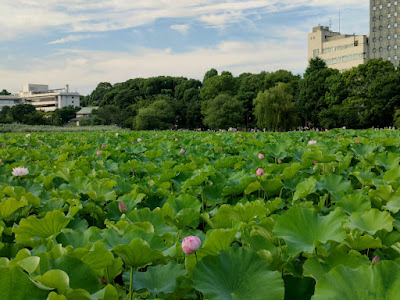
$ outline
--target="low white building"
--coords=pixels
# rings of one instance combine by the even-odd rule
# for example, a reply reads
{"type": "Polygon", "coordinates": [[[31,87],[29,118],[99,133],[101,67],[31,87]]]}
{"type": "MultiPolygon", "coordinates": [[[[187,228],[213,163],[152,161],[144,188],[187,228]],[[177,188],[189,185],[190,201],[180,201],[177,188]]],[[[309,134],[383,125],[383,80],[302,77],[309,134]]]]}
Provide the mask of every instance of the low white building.
{"type": "Polygon", "coordinates": [[[47,111],[53,111],[58,108],[62,108],[67,106],[80,107],[80,99],[81,95],[77,92],[70,92],[67,84],[65,88],[57,89],[49,89],[48,85],[38,84],[25,84],[23,89],[18,95],[6,96],[0,96],[0,109],[5,106],[13,106],[19,104],[30,104],[36,107],[36,110],[47,111]]]}

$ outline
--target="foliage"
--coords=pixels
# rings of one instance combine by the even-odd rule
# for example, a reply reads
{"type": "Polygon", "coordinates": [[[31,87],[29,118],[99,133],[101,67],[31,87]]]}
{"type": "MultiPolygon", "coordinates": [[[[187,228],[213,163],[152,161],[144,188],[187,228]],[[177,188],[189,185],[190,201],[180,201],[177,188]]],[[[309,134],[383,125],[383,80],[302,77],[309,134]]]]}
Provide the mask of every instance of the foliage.
{"type": "Polygon", "coordinates": [[[399,132],[395,130],[350,130],[336,129],[325,132],[250,133],[212,132],[206,133],[162,131],[158,132],[108,131],[86,132],[34,132],[35,126],[32,132],[2,133],[0,139],[0,299],[119,299],[235,299],[397,299],[399,291],[400,245],[399,221],[400,201],[399,132]],[[196,235],[203,242],[196,254],[185,255],[180,247],[184,237],[196,235]],[[11,171],[17,167],[28,167],[29,175],[14,178],[11,171]],[[264,175],[256,176],[257,168],[264,169],[264,175]],[[119,203],[123,203],[127,208],[121,213],[119,203]],[[308,145],[309,140],[317,140],[317,145],[308,145]]]}
{"type": "Polygon", "coordinates": [[[292,129],[297,125],[297,119],[298,119],[296,111],[295,103],[292,96],[288,91],[289,85],[284,83],[280,83],[275,87],[271,88],[263,93],[260,92],[254,102],[254,114],[256,118],[258,127],[261,128],[266,128],[271,131],[284,131],[292,129]]]}
{"type": "Polygon", "coordinates": [[[162,130],[170,128],[174,121],[174,114],[172,109],[170,105],[167,101],[163,100],[158,100],[147,107],[139,109],[138,113],[136,117],[136,129],[141,130],[147,130],[158,129],[162,130]]]}
{"type": "Polygon", "coordinates": [[[203,103],[202,109],[204,117],[204,123],[211,128],[218,129],[222,128],[227,129],[230,127],[237,127],[243,124],[243,107],[242,103],[238,100],[226,94],[220,94],[213,99],[203,103]]]}

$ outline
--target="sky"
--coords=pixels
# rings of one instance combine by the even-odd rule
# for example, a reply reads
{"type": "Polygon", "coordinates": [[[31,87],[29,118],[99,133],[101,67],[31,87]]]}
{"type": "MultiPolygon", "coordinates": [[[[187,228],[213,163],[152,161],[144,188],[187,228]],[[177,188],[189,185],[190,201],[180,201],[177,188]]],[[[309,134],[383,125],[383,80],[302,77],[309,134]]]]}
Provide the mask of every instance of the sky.
{"type": "Polygon", "coordinates": [[[296,74],[302,74],[307,66],[307,35],[314,26],[331,24],[332,31],[339,31],[339,10],[341,17],[341,33],[369,34],[369,1],[365,0],[198,0],[0,0],[0,88],[17,94],[25,83],[48,84],[50,88],[61,88],[68,84],[71,90],[87,95],[101,82],[117,83],[133,78],[146,78],[156,76],[182,76],[201,80],[208,69],[215,68],[219,71],[230,71],[236,76],[245,73],[272,72],[281,69],[289,70],[296,74]]]}

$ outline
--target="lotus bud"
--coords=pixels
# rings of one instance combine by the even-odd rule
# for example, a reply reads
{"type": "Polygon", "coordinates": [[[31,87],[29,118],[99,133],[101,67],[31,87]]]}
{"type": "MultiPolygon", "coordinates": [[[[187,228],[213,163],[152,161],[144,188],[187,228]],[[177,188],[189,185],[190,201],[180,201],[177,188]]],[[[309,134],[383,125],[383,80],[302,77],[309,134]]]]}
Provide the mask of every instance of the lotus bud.
{"type": "Polygon", "coordinates": [[[182,147],[180,150],[180,154],[181,152],[182,154],[186,152],[185,151],[182,147]]]}
{"type": "Polygon", "coordinates": [[[142,139],[140,138],[137,139],[138,142],[142,142],[142,139]]]}
{"type": "Polygon", "coordinates": [[[258,156],[259,159],[264,159],[265,156],[263,154],[259,153],[258,156]]]}
{"type": "Polygon", "coordinates": [[[26,138],[28,138],[32,135],[28,133],[27,135],[26,133],[26,138]]]}
{"type": "Polygon", "coordinates": [[[372,259],[372,263],[373,265],[379,262],[380,260],[379,256],[378,255],[376,256],[372,259]]]}
{"type": "Polygon", "coordinates": [[[133,168],[131,168],[131,172],[134,173],[135,171],[135,169],[133,168]]]}
{"type": "Polygon", "coordinates": [[[359,140],[357,138],[355,141],[356,144],[359,144],[359,140]]]}
{"type": "Polygon", "coordinates": [[[105,135],[102,133],[101,132],[100,137],[103,137],[105,135]]]}
{"type": "Polygon", "coordinates": [[[2,161],[4,160],[0,159],[0,164],[4,162],[2,161]]]}
{"type": "Polygon", "coordinates": [[[325,128],[325,132],[328,132],[330,130],[326,129],[325,128]]]}
{"type": "Polygon", "coordinates": [[[26,143],[25,146],[28,147],[29,145],[30,144],[26,143]]]}
{"type": "Polygon", "coordinates": [[[101,148],[103,148],[104,150],[105,146],[104,143],[103,145],[102,143],[101,148]]]}
{"type": "Polygon", "coordinates": [[[258,176],[260,176],[264,175],[264,173],[263,169],[259,168],[258,168],[256,172],[257,177],[258,176]]]}
{"type": "Polygon", "coordinates": [[[119,206],[119,210],[121,213],[125,213],[127,211],[127,207],[124,203],[120,202],[119,201],[118,208],[119,206]]]}
{"type": "Polygon", "coordinates": [[[189,255],[194,253],[200,248],[201,244],[201,240],[196,236],[187,236],[189,237],[185,237],[182,242],[182,249],[185,254],[189,255]]]}
{"type": "Polygon", "coordinates": [[[318,163],[314,160],[313,163],[315,165],[318,163]]]}
{"type": "Polygon", "coordinates": [[[99,156],[102,154],[100,150],[99,150],[95,153],[99,156]]]}
{"type": "Polygon", "coordinates": [[[318,142],[314,140],[310,140],[308,143],[308,145],[316,145],[317,143],[318,142]]]}
{"type": "Polygon", "coordinates": [[[158,134],[155,134],[156,137],[158,137],[158,134]]]}
{"type": "Polygon", "coordinates": [[[174,139],[177,143],[178,139],[177,138],[174,139]]]}
{"type": "Polygon", "coordinates": [[[282,160],[280,159],[278,159],[277,162],[278,164],[282,164],[282,160]]]}

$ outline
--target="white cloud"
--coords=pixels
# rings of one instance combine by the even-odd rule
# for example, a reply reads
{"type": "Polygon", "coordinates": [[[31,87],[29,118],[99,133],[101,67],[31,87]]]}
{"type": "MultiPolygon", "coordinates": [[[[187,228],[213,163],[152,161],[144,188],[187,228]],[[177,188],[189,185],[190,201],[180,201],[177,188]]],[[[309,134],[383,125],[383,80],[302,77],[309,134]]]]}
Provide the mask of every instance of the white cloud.
{"type": "Polygon", "coordinates": [[[79,41],[83,39],[85,39],[91,37],[90,35],[69,35],[65,37],[54,41],[49,42],[48,44],[61,44],[66,43],[79,41]]]}
{"type": "Polygon", "coordinates": [[[201,47],[185,53],[175,53],[168,49],[163,50],[144,48],[138,48],[134,53],[101,51],[67,50],[61,51],[56,54],[37,61],[37,65],[31,65],[28,69],[21,71],[0,68],[0,77],[4,86],[16,92],[21,85],[28,82],[36,82],[39,77],[42,83],[55,87],[63,86],[68,82],[72,88],[78,89],[83,95],[91,92],[100,81],[107,81],[113,83],[125,81],[131,78],[158,76],[162,75],[179,76],[201,79],[206,71],[212,68],[231,71],[235,75],[246,72],[274,71],[280,69],[287,69],[296,73],[303,72],[307,63],[306,51],[302,49],[304,45],[296,41],[287,41],[281,44],[273,40],[254,43],[248,43],[232,41],[222,42],[214,47],[210,48],[201,47]]]}
{"type": "Polygon", "coordinates": [[[189,25],[187,24],[174,24],[176,25],[171,25],[170,28],[177,31],[181,32],[182,34],[186,34],[189,28],[189,25]]]}
{"type": "Polygon", "coordinates": [[[235,22],[240,22],[254,14],[269,13],[302,7],[324,7],[327,11],[332,10],[368,7],[368,1],[362,0],[257,0],[250,1],[246,0],[142,0],[94,0],[90,1],[84,0],[14,0],[12,1],[0,1],[0,28],[4,28],[1,39],[5,40],[33,33],[38,33],[58,27],[62,27],[65,32],[96,32],[131,28],[151,23],[159,19],[185,19],[198,20],[208,26],[222,27],[235,22]]]}

